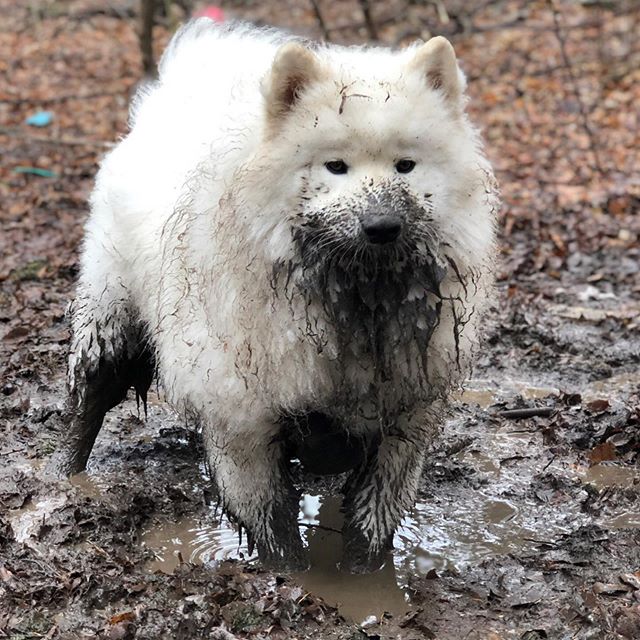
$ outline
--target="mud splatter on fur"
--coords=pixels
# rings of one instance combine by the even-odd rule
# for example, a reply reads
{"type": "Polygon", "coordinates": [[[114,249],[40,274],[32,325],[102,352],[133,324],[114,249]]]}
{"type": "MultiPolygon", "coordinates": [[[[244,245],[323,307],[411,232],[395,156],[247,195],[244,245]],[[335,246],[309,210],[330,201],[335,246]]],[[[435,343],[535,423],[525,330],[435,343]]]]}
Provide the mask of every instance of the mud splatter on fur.
{"type": "Polygon", "coordinates": [[[427,443],[445,414],[447,394],[469,372],[480,316],[490,286],[497,198],[492,175],[477,134],[464,115],[464,81],[451,46],[439,37],[399,52],[380,48],[308,47],[293,36],[243,25],[218,26],[208,21],[196,21],[177,34],[160,64],[160,81],[146,87],[135,102],[131,132],[102,163],[92,198],[73,319],[74,337],[70,362],[71,422],[60,470],[71,471],[83,465],[110,401],[92,417],[78,408],[104,391],[106,379],[113,384],[115,403],[130,383],[131,355],[144,354],[147,372],[152,362],[169,403],[202,427],[208,461],[224,508],[244,530],[264,561],[282,568],[305,566],[305,556],[296,521],[299,498],[290,478],[289,457],[296,446],[314,464],[314,441],[347,454],[354,468],[346,488],[345,567],[356,572],[376,569],[404,512],[412,504],[427,443]],[[372,221],[392,220],[393,238],[372,237],[372,221]]]}

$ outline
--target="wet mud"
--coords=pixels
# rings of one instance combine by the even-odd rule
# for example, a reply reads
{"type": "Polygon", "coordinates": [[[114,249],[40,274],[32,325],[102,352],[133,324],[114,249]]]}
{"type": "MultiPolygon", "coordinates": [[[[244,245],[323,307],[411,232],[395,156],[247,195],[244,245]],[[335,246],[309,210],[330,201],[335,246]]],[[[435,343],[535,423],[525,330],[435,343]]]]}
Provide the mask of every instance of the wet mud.
{"type": "Polygon", "coordinates": [[[432,443],[418,502],[395,535],[394,548],[382,570],[366,577],[342,573],[338,564],[341,552],[339,480],[299,475],[304,492],[299,521],[313,564],[308,572],[283,577],[264,573],[234,528],[219,511],[206,474],[197,432],[176,417],[154,392],[145,419],[132,399],[111,413],[99,437],[87,471],[62,482],[46,477],[44,462],[60,428],[61,383],[34,394],[26,411],[18,410],[32,385],[19,382],[19,390],[2,399],[7,432],[3,452],[10,463],[0,471],[0,528],[3,622],[24,638],[53,629],[61,637],[204,637],[220,625],[240,637],[259,637],[270,629],[273,637],[337,637],[422,638],[497,637],[601,638],[623,625],[634,625],[640,599],[640,476],[637,458],[640,430],[629,378],[584,381],[562,391],[546,382],[546,372],[528,371],[528,383],[496,368],[471,381],[457,399],[440,438],[432,443]],[[503,418],[504,411],[523,406],[554,409],[551,415],[515,420],[503,418]]]}
{"type": "MultiPolygon", "coordinates": [[[[14,165],[50,163],[60,177],[53,183],[0,170],[0,193],[8,205],[2,208],[0,289],[0,636],[15,640],[95,638],[173,640],[253,638],[364,640],[640,639],[640,455],[639,194],[622,173],[626,160],[609,159],[608,139],[621,154],[627,140],[616,128],[601,137],[601,155],[618,172],[580,200],[569,188],[549,186],[545,158],[532,157],[531,131],[510,91],[527,77],[527,92],[556,73],[530,59],[530,49],[558,52],[556,40],[545,40],[554,22],[548,8],[532,9],[532,15],[501,31],[507,11],[488,8],[474,16],[479,30],[450,34],[466,62],[474,104],[505,192],[497,283],[473,379],[457,394],[440,435],[431,442],[416,506],[400,526],[383,570],[367,576],[349,576],[340,570],[340,479],[297,474],[303,494],[298,521],[313,563],[309,572],[287,576],[264,572],[220,510],[205,469],[199,433],[162,402],[162,389],[150,390],[147,416],[132,398],[109,413],[85,471],[64,482],[47,476],[46,467],[63,431],[64,376],[69,330],[64,310],[72,295],[85,204],[102,148],[91,145],[115,139],[125,129],[127,96],[139,78],[134,21],[124,14],[109,15],[80,0],[69,3],[71,17],[14,11],[14,4],[0,0],[0,8],[11,5],[12,22],[0,29],[0,45],[14,53],[14,38],[37,32],[39,40],[80,47],[92,55],[70,77],[51,75],[56,97],[95,91],[97,98],[70,99],[68,128],[83,139],[60,147],[29,138],[3,137],[4,158],[14,165]],[[95,113],[111,114],[114,121],[96,122],[95,113]],[[518,125],[517,145],[511,127],[518,125]]],[[[277,3],[229,3],[249,17],[290,26],[293,20],[318,36],[313,16],[277,3]]],[[[598,8],[604,31],[623,53],[634,23],[622,9],[598,8]]],[[[549,108],[564,157],[574,152],[568,128],[556,128],[554,108],[575,124],[578,107],[562,94],[549,108]]],[[[0,115],[16,128],[42,101],[22,102],[0,96],[0,115]]],[[[591,34],[577,25],[569,36],[569,52],[588,61],[598,46],[591,34]]],[[[614,113],[627,113],[633,103],[629,75],[613,82],[609,100],[630,99],[614,113]]],[[[536,135],[545,129],[543,98],[567,89],[563,74],[556,86],[540,89],[541,112],[534,111],[536,135]]],[[[383,38],[396,43],[411,26],[412,12],[404,22],[384,22],[383,38]]],[[[336,23],[352,20],[345,3],[332,3],[336,23]]],[[[584,8],[561,18],[587,24],[594,16],[584,8]]],[[[343,41],[362,41],[365,32],[340,30],[343,41]]],[[[35,75],[51,61],[48,56],[21,73],[35,75]]],[[[515,16],[527,4],[506,3],[515,16]]],[[[587,166],[582,154],[569,159],[578,167],[587,166]]],[[[55,100],[56,117],[66,118],[55,100]]]]}

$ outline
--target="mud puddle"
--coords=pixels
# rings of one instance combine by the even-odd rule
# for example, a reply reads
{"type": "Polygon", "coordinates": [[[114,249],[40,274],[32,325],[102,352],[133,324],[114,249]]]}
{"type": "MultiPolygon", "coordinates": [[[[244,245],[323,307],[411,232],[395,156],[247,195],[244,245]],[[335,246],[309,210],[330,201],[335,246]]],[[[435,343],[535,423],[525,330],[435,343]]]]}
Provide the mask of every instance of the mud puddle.
{"type": "MultiPolygon", "coordinates": [[[[293,575],[302,587],[337,607],[344,616],[358,623],[373,615],[379,618],[385,612],[402,616],[409,608],[409,598],[406,588],[406,580],[399,576],[392,556],[382,569],[370,575],[359,576],[341,572],[339,566],[342,550],[342,539],[339,530],[342,524],[341,499],[331,496],[305,495],[301,502],[300,521],[301,534],[308,547],[311,569],[293,575]]],[[[160,571],[171,575],[182,562],[215,566],[227,559],[257,560],[257,554],[250,555],[245,541],[240,539],[236,530],[227,519],[212,511],[203,519],[186,516],[176,521],[166,521],[144,529],[141,534],[141,544],[153,552],[153,558],[146,564],[150,572],[160,571]]]]}
{"type": "MultiPolygon", "coordinates": [[[[531,381],[506,377],[497,381],[490,379],[472,379],[467,382],[463,391],[455,395],[456,399],[464,404],[475,404],[485,409],[499,402],[519,397],[525,400],[538,400],[561,394],[561,389],[552,385],[542,384],[531,381]]],[[[565,385],[564,391],[574,393],[580,393],[584,402],[589,402],[605,398],[615,401],[619,396],[627,396],[630,392],[640,389],[640,372],[628,372],[593,381],[585,385],[565,385]]]]}
{"type": "MultiPolygon", "coordinates": [[[[559,388],[503,378],[498,382],[477,379],[470,381],[458,400],[461,408],[477,406],[472,421],[461,409],[445,427],[441,442],[470,442],[449,454],[438,453],[425,470],[426,485],[415,508],[400,526],[394,540],[394,550],[382,570],[368,576],[353,576],[340,571],[339,565],[342,549],[340,499],[320,491],[304,495],[298,520],[312,560],[310,570],[293,576],[302,587],[336,606],[344,617],[359,623],[374,616],[380,621],[385,611],[397,617],[412,609],[412,579],[465,570],[486,560],[531,552],[542,542],[551,543],[592,522],[613,529],[640,529],[640,510],[627,507],[601,517],[591,517],[580,508],[580,500],[539,502],[526,490],[539,483],[539,476],[549,472],[599,489],[635,487],[640,481],[637,467],[608,462],[590,465],[551,456],[540,432],[532,425],[487,418],[496,413],[495,405],[517,398],[532,402],[560,394],[559,388]]],[[[255,560],[231,523],[212,507],[189,509],[175,518],[159,514],[141,527],[139,539],[141,548],[150,550],[146,571],[171,574],[183,563],[214,567],[226,559],[255,560]]],[[[169,409],[152,393],[145,422],[133,413],[113,412],[96,446],[104,462],[90,465],[90,472],[73,476],[70,484],[83,495],[100,502],[122,474],[109,460],[126,448],[153,447],[159,433],[173,429],[179,422],[169,409]]],[[[36,497],[11,514],[10,521],[16,540],[25,542],[45,519],[65,502],[64,498],[36,497]]],[[[627,375],[593,383],[583,390],[583,398],[612,398],[635,382],[627,375]]],[[[145,457],[145,464],[161,473],[157,450],[145,457]]],[[[182,436],[172,438],[172,448],[181,444],[190,457],[190,443],[182,436]]],[[[195,476],[200,489],[209,485],[203,466],[195,476]]],[[[35,464],[29,473],[38,473],[35,464]]]]}
{"type": "Polygon", "coordinates": [[[634,371],[612,376],[604,379],[595,381],[588,385],[583,393],[584,399],[588,401],[599,399],[603,397],[614,397],[629,393],[640,389],[640,371],[634,371]]]}
{"type": "MultiPolygon", "coordinates": [[[[438,486],[424,494],[399,528],[394,540],[394,550],[382,570],[368,576],[355,576],[340,572],[339,563],[342,549],[340,499],[323,493],[306,494],[301,502],[300,518],[301,534],[308,545],[311,569],[293,576],[302,587],[338,607],[341,614],[357,623],[375,616],[379,621],[386,612],[398,617],[411,609],[411,579],[447,572],[456,572],[490,559],[532,551],[542,542],[552,542],[593,521],[581,510],[579,501],[568,501],[559,508],[557,502],[541,503],[531,498],[523,489],[535,485],[540,474],[551,471],[599,488],[633,486],[638,480],[638,472],[632,468],[608,464],[579,467],[540,454],[546,450],[540,433],[532,428],[521,428],[518,423],[501,421],[497,424],[469,425],[459,416],[445,427],[444,438],[472,436],[473,443],[434,465],[425,477],[455,470],[469,474],[469,483],[461,483],[458,477],[447,486],[438,486]]],[[[147,562],[147,571],[172,574],[181,563],[198,564],[213,567],[227,559],[255,560],[231,523],[212,507],[199,514],[187,513],[177,518],[155,519],[141,530],[140,541],[154,556],[147,562]]],[[[532,401],[561,394],[557,387],[532,385],[522,381],[502,380],[499,384],[488,380],[472,380],[459,398],[461,405],[476,405],[485,410],[499,402],[518,397],[532,401]]],[[[640,526],[640,511],[619,511],[602,523],[611,528],[632,528],[640,526]]],[[[80,474],[71,481],[86,495],[96,497],[105,489],[99,475],[80,474]]],[[[616,381],[608,381],[606,391],[615,390],[616,381]]],[[[606,388],[603,383],[602,388],[594,386],[592,392],[595,396],[606,388]]],[[[201,468],[201,480],[204,487],[209,482],[201,468]]],[[[152,414],[160,407],[152,406],[152,414]]]]}
{"type": "Polygon", "coordinates": [[[640,470],[633,467],[624,467],[617,465],[600,463],[589,467],[582,468],[578,471],[578,475],[583,482],[590,484],[599,489],[614,487],[629,488],[634,486],[640,484],[640,470]]]}
{"type": "Polygon", "coordinates": [[[175,522],[165,521],[158,525],[151,526],[142,531],[141,544],[153,552],[154,558],[147,563],[148,571],[159,571],[169,574],[173,573],[178,566],[183,563],[216,565],[227,559],[253,560],[257,556],[249,554],[247,545],[241,541],[237,531],[226,518],[217,516],[212,513],[210,518],[201,519],[186,516],[175,522]]]}
{"type": "Polygon", "coordinates": [[[55,511],[61,507],[66,503],[66,498],[62,496],[54,496],[33,501],[29,501],[21,508],[14,511],[9,520],[15,540],[20,543],[24,543],[35,535],[41,524],[55,511]]]}
{"type": "Polygon", "coordinates": [[[471,379],[465,386],[464,390],[453,396],[462,404],[475,404],[485,409],[502,400],[509,399],[519,396],[526,400],[541,399],[550,396],[557,396],[560,392],[558,388],[552,386],[540,385],[520,380],[505,379],[498,382],[487,379],[471,379]]]}
{"type": "MultiPolygon", "coordinates": [[[[339,570],[343,539],[338,531],[342,525],[341,500],[333,496],[305,495],[301,503],[301,534],[307,543],[311,566],[308,571],[295,574],[294,578],[302,587],[337,607],[346,618],[359,623],[374,616],[381,621],[384,612],[400,617],[411,609],[411,579],[417,576],[427,576],[444,571],[458,571],[489,558],[531,551],[541,542],[550,542],[575,530],[589,520],[575,508],[560,512],[554,504],[546,508],[521,506],[486,490],[468,493],[466,502],[457,494],[449,499],[418,503],[409,517],[405,518],[394,539],[394,549],[382,570],[368,575],[350,575],[339,570]]],[[[236,530],[224,519],[218,519],[213,514],[203,522],[187,516],[176,522],[165,522],[142,531],[142,544],[154,552],[154,557],[147,565],[148,570],[171,573],[183,562],[214,565],[226,559],[252,559],[245,544],[240,542],[236,530]]],[[[616,529],[640,526],[640,513],[622,513],[608,524],[616,529]]]]}

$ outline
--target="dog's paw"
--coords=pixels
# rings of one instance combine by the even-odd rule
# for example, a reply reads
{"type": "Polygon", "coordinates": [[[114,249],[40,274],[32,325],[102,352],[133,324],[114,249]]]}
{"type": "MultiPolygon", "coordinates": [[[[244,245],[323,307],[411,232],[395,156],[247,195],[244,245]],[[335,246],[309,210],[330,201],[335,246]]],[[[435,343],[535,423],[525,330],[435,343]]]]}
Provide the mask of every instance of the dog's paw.
{"type": "Polygon", "coordinates": [[[309,559],[303,548],[298,550],[290,549],[281,551],[283,553],[274,553],[266,550],[259,553],[259,559],[264,568],[277,573],[290,573],[306,571],[310,567],[309,559]]]}
{"type": "Polygon", "coordinates": [[[353,526],[346,526],[343,532],[343,554],[340,566],[341,570],[353,574],[360,574],[371,573],[380,569],[384,566],[385,562],[391,560],[390,551],[390,545],[386,544],[377,549],[372,549],[370,542],[361,530],[353,526]]]}

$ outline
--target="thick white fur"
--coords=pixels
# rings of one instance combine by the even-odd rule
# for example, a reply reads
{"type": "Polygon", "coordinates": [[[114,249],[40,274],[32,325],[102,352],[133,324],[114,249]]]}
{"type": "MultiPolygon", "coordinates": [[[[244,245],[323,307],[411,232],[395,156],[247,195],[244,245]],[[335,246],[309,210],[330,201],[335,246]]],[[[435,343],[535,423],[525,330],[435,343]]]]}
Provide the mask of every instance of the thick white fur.
{"type": "MultiPolygon", "coordinates": [[[[138,320],[146,326],[156,355],[161,382],[170,402],[179,410],[193,412],[203,425],[209,456],[226,503],[258,541],[277,554],[281,546],[271,527],[283,481],[278,445],[273,443],[281,411],[333,407],[339,415],[336,360],[342,357],[323,318],[318,319],[325,341],[322,353],[308,337],[308,310],[300,296],[273,295],[272,266],[292,259],[291,213],[300,209],[300,184],[308,185],[312,207],[319,208],[348,200],[364,186],[395,177],[394,161],[408,156],[418,163],[405,178],[413,192],[432,194],[435,233],[443,243],[442,262],[453,259],[465,281],[464,287],[450,268],[441,289],[447,301],[429,346],[428,367],[436,398],[464,375],[470,349],[476,342],[476,313],[466,322],[456,349],[454,314],[467,319],[472,308],[481,309],[493,253],[495,200],[491,170],[482,153],[476,133],[462,114],[463,103],[452,105],[414,63],[418,48],[404,49],[320,47],[313,51],[321,78],[302,90],[290,112],[274,123],[266,114],[265,103],[274,55],[291,36],[241,25],[219,27],[203,18],[187,26],[171,43],[161,62],[159,80],[139,93],[131,113],[131,132],[103,161],[91,200],[74,321],[75,336],[70,368],[72,386],[80,368],[123,349],[123,326],[138,320]],[[350,165],[348,176],[329,174],[323,163],[340,157],[350,165]]],[[[353,497],[354,521],[374,551],[381,547],[415,497],[425,439],[437,416],[426,401],[405,420],[420,423],[407,438],[383,440],[372,477],[381,477],[378,490],[364,489],[353,497]],[[405,474],[401,491],[385,478],[405,474]]],[[[371,386],[370,363],[340,363],[352,386],[366,401],[371,386]]],[[[412,368],[398,368],[399,379],[414,375],[412,368]]],[[[375,425],[352,424],[354,430],[380,427],[375,425]]],[[[461,92],[464,88],[461,74],[455,79],[461,92]]]]}

